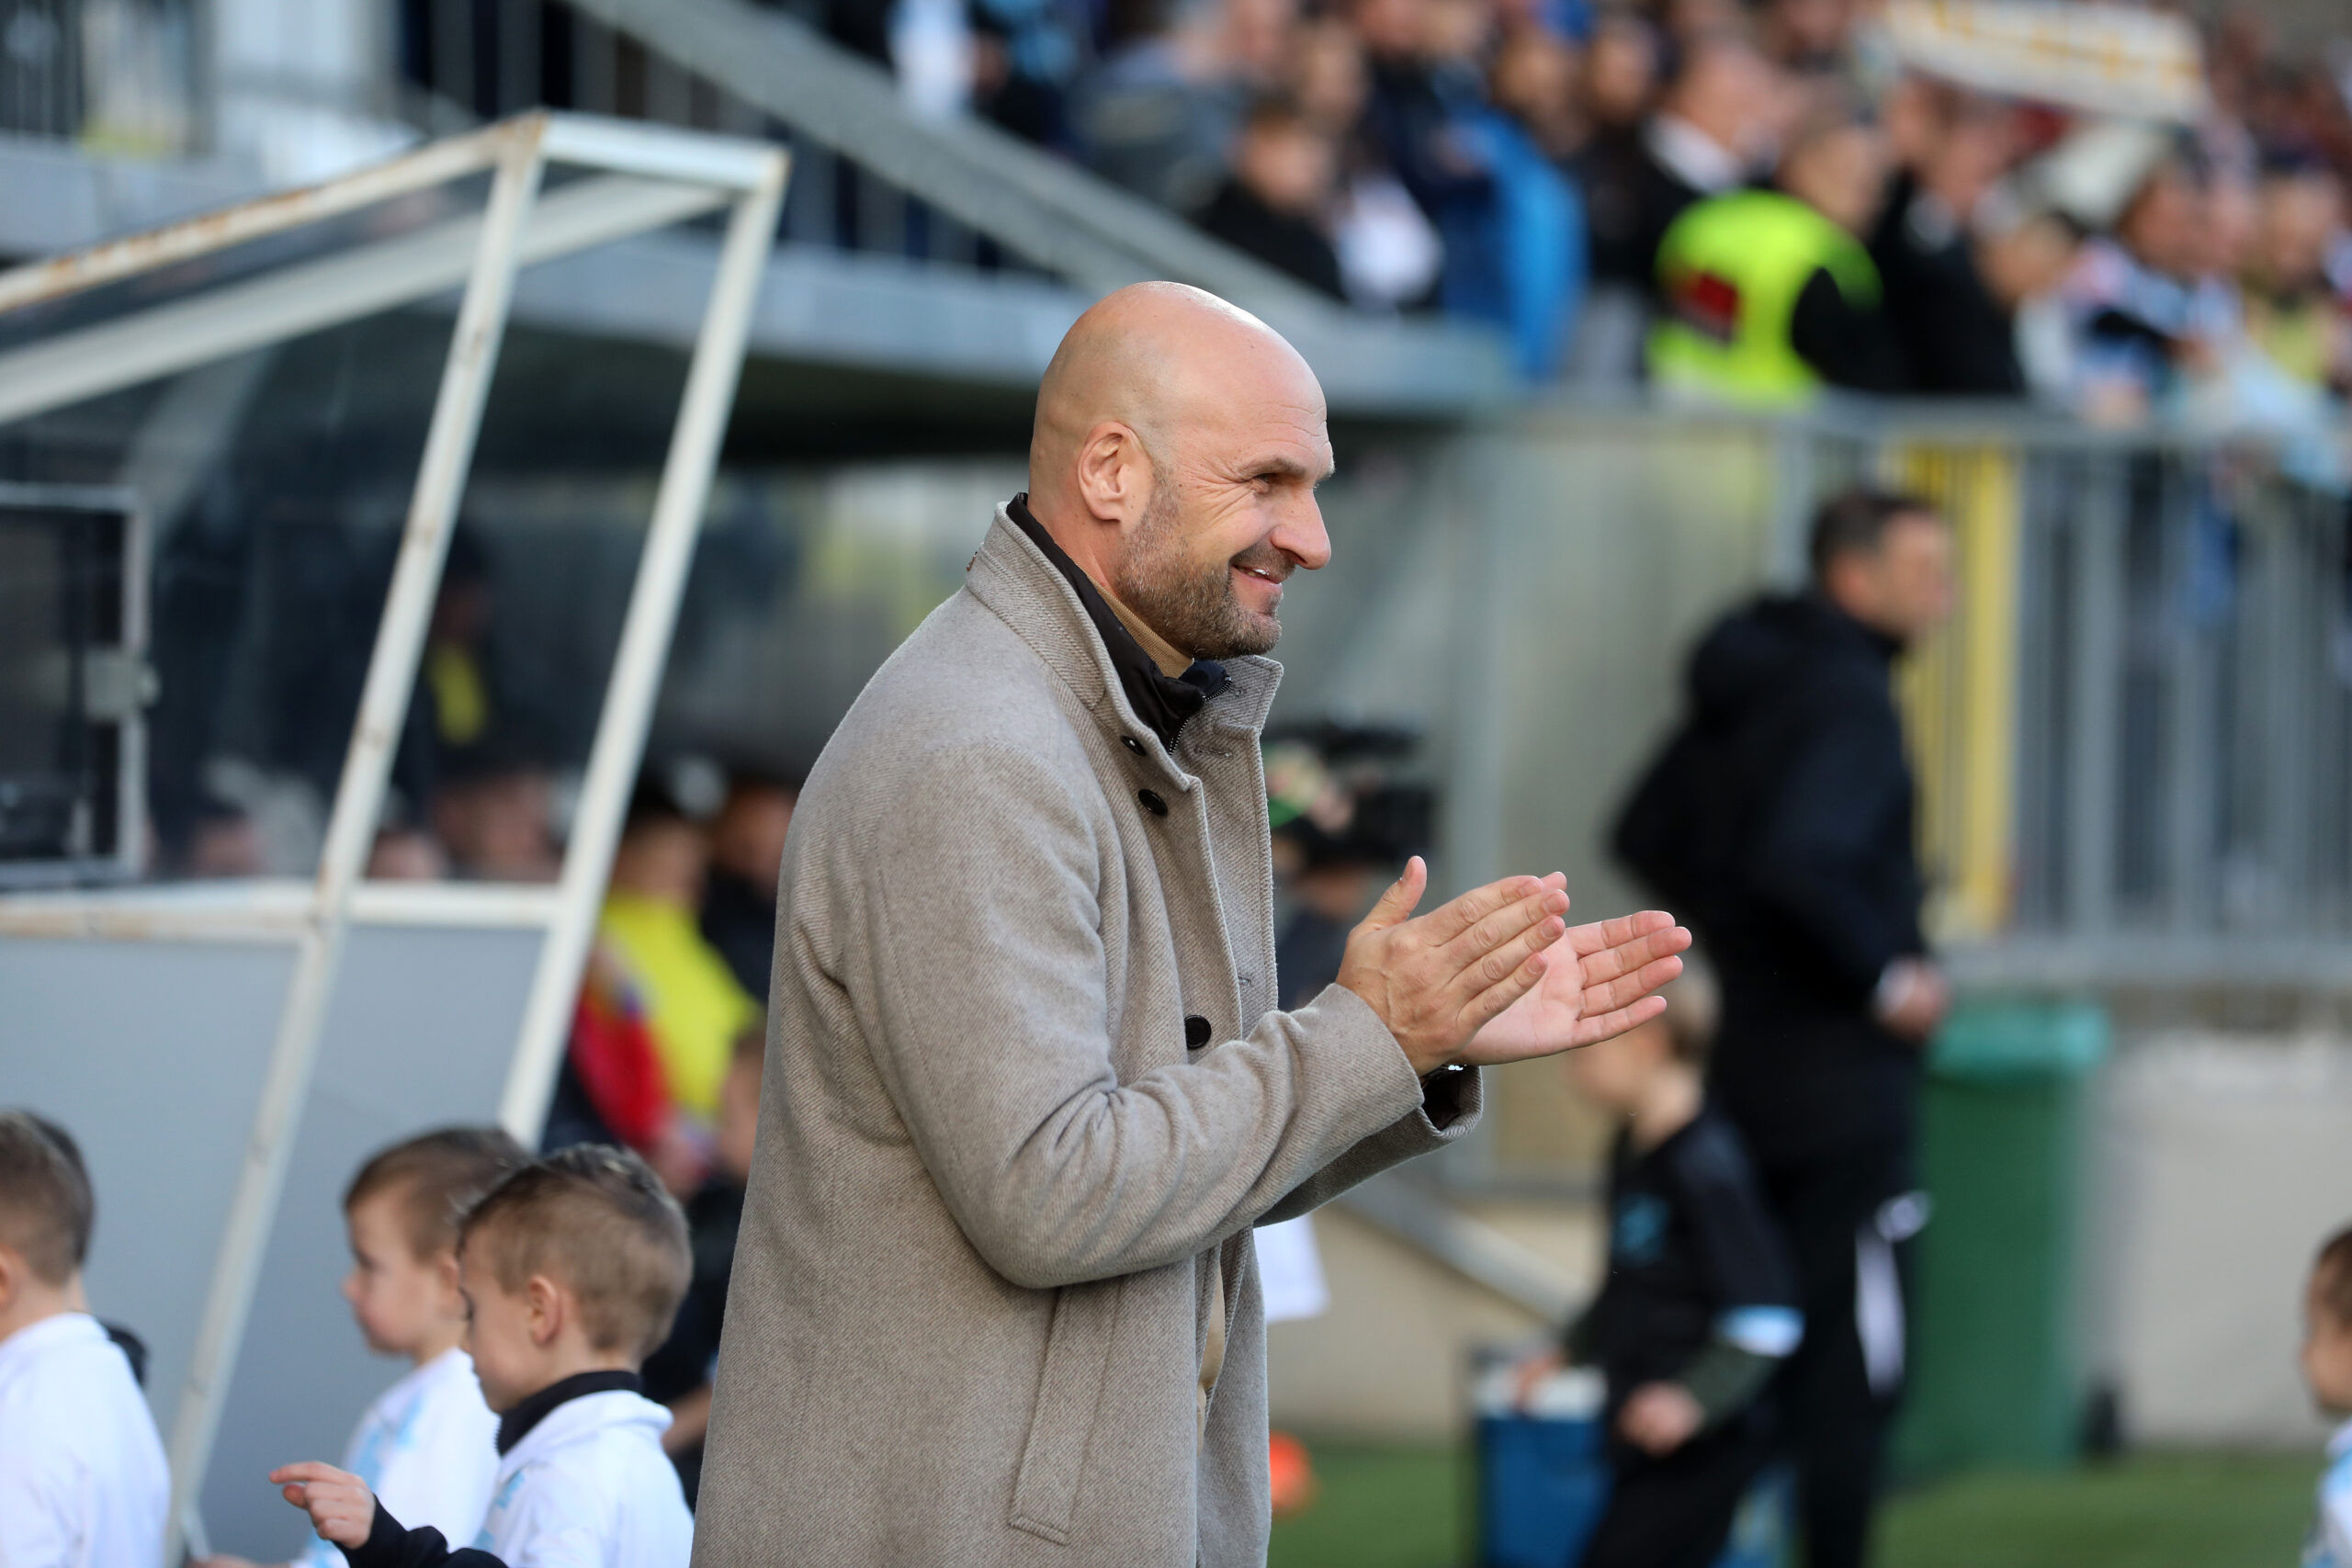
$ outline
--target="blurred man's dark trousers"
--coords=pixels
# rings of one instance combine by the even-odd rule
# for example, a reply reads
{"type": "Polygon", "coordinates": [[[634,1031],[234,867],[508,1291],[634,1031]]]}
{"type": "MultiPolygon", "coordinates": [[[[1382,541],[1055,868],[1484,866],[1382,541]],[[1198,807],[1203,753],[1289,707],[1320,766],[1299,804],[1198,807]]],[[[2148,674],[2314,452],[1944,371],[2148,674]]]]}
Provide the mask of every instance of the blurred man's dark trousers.
{"type": "Polygon", "coordinates": [[[1758,1412],[1750,1408],[1732,1416],[1725,1426],[1698,1437],[1660,1459],[1614,1441],[1611,1445],[1613,1475],[1608,1509],[1574,1568],[1710,1568],[1723,1551],[1739,1504],[1771,1454],[1758,1412]]]}
{"type": "Polygon", "coordinates": [[[1908,1149],[1861,1150],[1805,1166],[1761,1171],[1768,1198],[1783,1226],[1798,1269],[1805,1320],[1803,1341],[1775,1382],[1783,1448],[1796,1463],[1799,1524],[1806,1568],[1861,1568],[1868,1560],[1871,1519],[1881,1478],[1885,1440],[1901,1397],[1907,1357],[1910,1240],[1925,1219],[1925,1203],[1915,1191],[1908,1149]]]}

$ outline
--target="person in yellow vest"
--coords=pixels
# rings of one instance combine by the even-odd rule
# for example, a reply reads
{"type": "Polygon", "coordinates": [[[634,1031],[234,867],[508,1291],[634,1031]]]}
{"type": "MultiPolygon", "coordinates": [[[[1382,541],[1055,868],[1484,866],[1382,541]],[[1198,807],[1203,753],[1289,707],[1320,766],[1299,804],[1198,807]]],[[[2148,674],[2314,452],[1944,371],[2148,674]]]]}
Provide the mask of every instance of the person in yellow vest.
{"type": "Polygon", "coordinates": [[[670,1102],[690,1126],[707,1135],[716,1123],[720,1094],[739,1032],[757,1023],[762,1010],[697,928],[697,914],[710,853],[706,833],[658,788],[642,785],[633,800],[616,852],[597,931],[596,964],[628,990],[648,1029],[670,1102]]]}
{"type": "Polygon", "coordinates": [[[1651,380],[1669,396],[1765,409],[1800,407],[1826,385],[1871,393],[1902,391],[1906,381],[1895,341],[1883,310],[1879,276],[1862,243],[1885,193],[1889,157],[1878,130],[1841,110],[1824,108],[1808,117],[1789,141],[1770,188],[1732,191],[1693,205],[1669,227],[1658,251],[1657,270],[1664,312],[1649,336],[1647,361],[1651,380]]]}

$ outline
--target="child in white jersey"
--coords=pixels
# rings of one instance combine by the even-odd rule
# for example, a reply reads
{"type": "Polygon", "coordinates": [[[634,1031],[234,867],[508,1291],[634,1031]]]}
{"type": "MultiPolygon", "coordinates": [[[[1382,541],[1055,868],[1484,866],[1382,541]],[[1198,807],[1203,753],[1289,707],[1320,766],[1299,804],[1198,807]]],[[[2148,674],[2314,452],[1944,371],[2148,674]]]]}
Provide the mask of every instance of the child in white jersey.
{"type": "Polygon", "coordinates": [[[638,1371],[646,1355],[665,1337],[691,1273],[686,1228],[680,1208],[642,1159],[625,1151],[582,1145],[522,1168],[492,1190],[465,1219],[459,1247],[460,1283],[469,1308],[469,1341],[485,1399],[499,1415],[497,1483],[487,1518],[471,1549],[453,1551],[437,1529],[408,1527],[358,1477],[315,1461],[283,1467],[270,1477],[356,1568],[424,1568],[452,1562],[465,1568],[686,1568],[693,1526],[675,1472],[660,1445],[670,1413],[642,1396],[638,1371]]]}
{"type": "MultiPolygon", "coordinates": [[[[2307,1383],[2320,1410],[2337,1418],[2352,1417],[2352,1226],[2331,1236],[2316,1257],[2306,1288],[2304,1341],[2300,1360],[2307,1383]]],[[[2317,1517],[2301,1560],[2304,1568],[2352,1568],[2352,1419],[2346,1419],[2327,1445],[2327,1465],[2319,1485],[2317,1517]]]]}
{"type": "MultiPolygon", "coordinates": [[[[413,1367],[369,1406],[352,1435],[343,1463],[402,1518],[438,1529],[452,1539],[470,1540],[487,1514],[498,1463],[493,1440],[497,1419],[485,1402],[464,1346],[465,1311],[457,1259],[459,1223],[468,1208],[507,1173],[527,1163],[528,1156],[510,1135],[495,1128],[452,1127],[427,1133],[380,1150],[363,1164],[345,1192],[344,1204],[353,1264],[342,1289],[369,1349],[407,1359],[413,1367]]],[[[299,1561],[300,1568],[345,1568],[341,1552],[320,1540],[299,1561]]],[[[203,1568],[253,1568],[239,1559],[216,1557],[203,1568]]]]}
{"type": "Polygon", "coordinates": [[[153,1568],[162,1559],[170,1484],[163,1448],[128,1359],[86,1309],[81,1276],[94,1224],[94,1192],[77,1147],[62,1129],[22,1110],[0,1111],[0,1564],[7,1568],[153,1568]]]}

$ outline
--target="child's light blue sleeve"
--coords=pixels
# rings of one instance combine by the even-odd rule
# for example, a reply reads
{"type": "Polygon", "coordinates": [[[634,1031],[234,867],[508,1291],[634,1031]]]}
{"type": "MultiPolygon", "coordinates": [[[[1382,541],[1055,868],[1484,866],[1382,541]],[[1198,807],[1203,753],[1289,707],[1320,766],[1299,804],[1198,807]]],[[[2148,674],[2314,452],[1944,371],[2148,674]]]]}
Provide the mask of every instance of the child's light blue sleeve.
{"type": "Polygon", "coordinates": [[[2318,1516],[2302,1558],[2303,1568],[2352,1568],[2352,1452],[2335,1458],[2319,1483],[2318,1516]]]}

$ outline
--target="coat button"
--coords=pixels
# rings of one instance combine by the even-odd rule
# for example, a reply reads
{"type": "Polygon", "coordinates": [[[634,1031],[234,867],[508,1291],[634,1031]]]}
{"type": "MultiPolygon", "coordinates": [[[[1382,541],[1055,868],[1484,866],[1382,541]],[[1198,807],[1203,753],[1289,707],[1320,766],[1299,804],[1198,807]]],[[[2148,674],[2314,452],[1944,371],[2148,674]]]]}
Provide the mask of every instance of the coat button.
{"type": "Polygon", "coordinates": [[[1132,752],[1137,755],[1144,755],[1146,749],[1142,742],[1134,736],[1123,735],[1121,739],[1123,744],[1132,752]]]}
{"type": "Polygon", "coordinates": [[[1169,805],[1156,791],[1147,788],[1138,791],[1136,798],[1143,807],[1156,817],[1165,818],[1169,812],[1169,805]]]}
{"type": "Polygon", "coordinates": [[[1200,1015],[1188,1015],[1184,1021],[1187,1050],[1197,1051],[1207,1045],[1212,1038],[1213,1030],[1209,1021],[1200,1015]]]}

